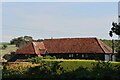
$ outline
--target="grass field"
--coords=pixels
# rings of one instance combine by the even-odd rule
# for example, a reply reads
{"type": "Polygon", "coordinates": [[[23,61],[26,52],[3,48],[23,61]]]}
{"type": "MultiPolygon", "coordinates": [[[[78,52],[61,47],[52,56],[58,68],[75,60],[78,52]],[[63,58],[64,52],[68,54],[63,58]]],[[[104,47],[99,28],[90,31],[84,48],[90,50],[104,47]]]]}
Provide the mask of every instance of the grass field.
{"type": "MultiPolygon", "coordinates": [[[[77,70],[79,67],[84,67],[84,68],[92,69],[93,66],[94,66],[93,63],[97,63],[98,61],[95,61],[95,60],[80,60],[80,59],[75,60],[75,59],[69,59],[69,60],[68,59],[44,59],[43,61],[48,61],[48,62],[51,62],[52,61],[53,62],[53,61],[57,61],[62,63],[60,63],[61,67],[63,67],[64,70],[65,70],[66,72],[73,71],[73,70],[77,70]]],[[[29,66],[28,66],[28,63],[26,64],[26,63],[23,63],[22,62],[18,64],[12,64],[11,66],[8,67],[11,67],[12,69],[18,69],[19,68],[19,65],[22,65],[24,68],[28,68],[29,66]],[[21,63],[22,63],[22,64],[21,63]],[[28,66],[28,67],[27,66],[28,66]],[[18,67],[18,68],[17,67],[18,67]]],[[[112,66],[115,66],[115,65],[120,65],[120,62],[110,62],[112,64],[112,66]]],[[[31,67],[34,67],[39,65],[39,63],[38,64],[33,64],[31,65],[31,63],[29,63],[31,65],[31,67]]],[[[107,62],[107,61],[106,62],[107,62]]]]}
{"type": "MultiPolygon", "coordinates": [[[[33,63],[33,64],[29,62],[22,62],[24,63],[16,62],[19,64],[14,63],[7,65],[5,69],[5,64],[3,70],[4,71],[3,74],[4,78],[9,78],[7,77],[12,78],[10,77],[16,78],[16,75],[19,79],[19,77],[30,78],[36,78],[48,80],[54,78],[61,80],[66,80],[64,79],[69,80],[70,79],[81,80],[118,80],[120,79],[119,74],[119,70],[120,70],[119,66],[117,67],[110,67],[112,66],[106,65],[104,67],[104,63],[100,62],[101,65],[97,66],[94,65],[94,66],[90,63],[95,63],[98,61],[92,60],[77,60],[73,59],[69,60],[63,59],[55,59],[51,60],[49,59],[45,59],[42,61],[46,61],[41,63],[42,62],[35,64],[37,63],[33,63]],[[60,65],[61,65],[59,68],[59,64],[53,63],[56,61],[61,61],[60,65]],[[50,65],[52,64],[47,62],[52,62],[53,66],[52,66],[50,65]],[[107,75],[109,77],[107,77],[103,75],[107,75]],[[84,67],[89,67],[87,68],[82,68],[84,67]],[[55,73],[54,74],[54,75],[51,74],[55,73]],[[101,66],[102,64],[102,68],[101,66]],[[45,64],[42,64],[43,63],[45,64]],[[56,75],[57,74],[59,75],[56,75]],[[52,78],[51,77],[52,75],[52,78]],[[46,79],[47,78],[49,79],[46,79]]],[[[111,62],[111,64],[109,65],[120,65],[120,62],[111,62]]],[[[109,62],[105,63],[106,64],[109,62]]]]}
{"type": "MultiPolygon", "coordinates": [[[[70,71],[75,70],[80,67],[82,66],[82,67],[91,69],[93,67],[93,63],[97,63],[99,61],[91,60],[87,60],[73,59],[45,59],[42,61],[58,61],[62,62],[60,63],[63,68],[67,71],[70,71]]],[[[120,65],[120,62],[110,62],[113,66],[118,65],[120,65]]],[[[106,60],[106,62],[107,62],[107,61],[106,60]]]]}
{"type": "Polygon", "coordinates": [[[2,56],[6,54],[10,54],[8,53],[13,52],[17,50],[17,47],[14,45],[7,45],[7,48],[5,49],[1,49],[2,45],[0,45],[0,56],[2,56]]]}

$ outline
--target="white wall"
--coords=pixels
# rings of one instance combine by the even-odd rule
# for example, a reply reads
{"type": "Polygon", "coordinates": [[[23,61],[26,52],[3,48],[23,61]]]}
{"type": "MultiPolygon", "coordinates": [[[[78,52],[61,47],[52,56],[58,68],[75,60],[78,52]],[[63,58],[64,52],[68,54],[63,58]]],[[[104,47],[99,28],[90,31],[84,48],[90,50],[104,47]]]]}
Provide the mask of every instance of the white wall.
{"type": "Polygon", "coordinates": [[[110,55],[105,55],[105,61],[109,61],[110,59],[110,55]]]}
{"type": "MultiPolygon", "coordinates": [[[[107,55],[105,55],[105,61],[110,61],[111,59],[111,54],[107,55]]],[[[115,55],[112,55],[112,61],[115,61],[116,59],[115,55]]]]}
{"type": "Polygon", "coordinates": [[[116,58],[114,54],[112,57],[112,61],[116,61],[116,58]]]}

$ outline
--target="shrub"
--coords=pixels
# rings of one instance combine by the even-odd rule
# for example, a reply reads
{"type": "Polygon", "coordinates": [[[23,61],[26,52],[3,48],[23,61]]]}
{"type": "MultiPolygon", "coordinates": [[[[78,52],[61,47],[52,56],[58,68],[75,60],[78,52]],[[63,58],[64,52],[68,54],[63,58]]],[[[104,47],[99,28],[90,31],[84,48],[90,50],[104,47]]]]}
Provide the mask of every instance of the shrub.
{"type": "Polygon", "coordinates": [[[56,57],[54,55],[53,57],[49,56],[43,56],[45,57],[39,56],[41,57],[35,57],[29,58],[26,60],[24,61],[26,62],[39,63],[44,59],[56,59],[56,57]]]}
{"type": "Polygon", "coordinates": [[[44,56],[43,59],[56,59],[56,57],[55,56],[51,57],[53,56],[44,56]]]}
{"type": "Polygon", "coordinates": [[[11,78],[9,79],[16,78],[25,78],[25,72],[26,70],[21,66],[19,66],[19,70],[11,69],[10,69],[8,65],[3,65],[2,74],[3,79],[8,78],[6,79],[11,78]]]}
{"type": "Polygon", "coordinates": [[[39,63],[40,63],[43,58],[42,56],[38,57],[35,57],[29,58],[26,60],[24,61],[26,62],[39,63]]]}
{"type": "Polygon", "coordinates": [[[13,57],[12,56],[11,54],[6,54],[2,57],[8,61],[9,60],[13,57]]]}
{"type": "Polygon", "coordinates": [[[5,44],[3,44],[2,49],[6,49],[7,47],[7,45],[5,44]]]}
{"type": "Polygon", "coordinates": [[[99,61],[98,62],[93,64],[93,68],[91,69],[91,73],[93,77],[97,80],[119,80],[120,78],[119,76],[120,74],[116,73],[119,71],[120,71],[120,67],[118,65],[114,66],[110,63],[112,62],[107,61],[109,62],[99,61]]]}
{"type": "Polygon", "coordinates": [[[63,68],[58,64],[61,62],[51,62],[44,61],[40,62],[40,65],[38,66],[33,67],[29,68],[27,74],[31,76],[30,78],[37,78],[44,79],[48,79],[48,80],[52,78],[53,79],[58,79],[61,73],[62,74],[64,72],[63,68]]]}
{"type": "MultiPolygon", "coordinates": [[[[116,65],[116,61],[114,66],[114,64],[112,64],[114,63],[101,61],[95,62],[94,62],[90,65],[94,65],[93,66],[89,68],[82,66],[79,67],[74,69],[71,67],[69,67],[70,65],[66,64],[68,65],[63,66],[61,65],[62,61],[49,61],[41,60],[37,66],[26,67],[28,68],[26,69],[22,66],[16,66],[19,67],[15,69],[13,68],[7,68],[9,67],[5,65],[3,68],[3,78],[30,78],[34,79],[32,78],[38,78],[42,80],[44,79],[44,80],[48,79],[47,80],[53,79],[54,80],[58,79],[56,80],[64,80],[68,79],[67,80],[71,79],[80,80],[119,80],[120,78],[120,65],[116,65]],[[64,68],[66,66],[70,68],[72,70],[68,70],[64,68]]],[[[78,64],[76,63],[72,61],[73,63],[78,64]]],[[[78,66],[80,65],[75,65],[78,66]]],[[[81,62],[80,64],[82,64],[81,62]]],[[[70,64],[72,65],[74,64],[70,64]]],[[[43,60],[43,57],[42,58],[43,60]]]]}

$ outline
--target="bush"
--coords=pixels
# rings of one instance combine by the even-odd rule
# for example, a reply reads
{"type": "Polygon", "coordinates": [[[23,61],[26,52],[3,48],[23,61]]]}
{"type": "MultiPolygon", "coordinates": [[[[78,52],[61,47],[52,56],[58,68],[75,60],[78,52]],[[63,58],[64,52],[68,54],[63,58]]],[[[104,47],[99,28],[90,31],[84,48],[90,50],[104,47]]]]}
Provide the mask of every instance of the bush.
{"type": "Polygon", "coordinates": [[[33,78],[31,79],[35,78],[44,79],[50,80],[48,79],[58,79],[60,76],[64,71],[62,67],[61,67],[59,63],[61,62],[51,62],[53,61],[49,62],[45,61],[41,61],[38,66],[32,67],[30,67],[26,73],[28,77],[29,78],[33,78]]]}
{"type": "Polygon", "coordinates": [[[8,61],[9,60],[13,57],[12,56],[11,54],[5,54],[3,57],[4,59],[8,61]]]}
{"type": "Polygon", "coordinates": [[[21,66],[20,65],[18,70],[14,69],[10,69],[8,65],[4,64],[6,65],[3,65],[2,74],[3,79],[8,78],[6,79],[11,78],[9,79],[15,78],[13,79],[18,78],[25,78],[26,77],[25,74],[26,70],[21,66]]]}
{"type": "Polygon", "coordinates": [[[67,72],[62,74],[61,76],[61,80],[69,79],[82,80],[119,80],[120,78],[120,65],[113,66],[110,62],[99,61],[96,63],[92,63],[93,67],[91,69],[87,68],[85,68],[82,66],[81,65],[78,69],[67,72]]]}
{"type": "MultiPolygon", "coordinates": [[[[34,79],[32,78],[38,78],[42,80],[42,79],[47,80],[53,79],[54,80],[64,80],[68,79],[67,80],[71,79],[80,80],[119,80],[120,78],[120,65],[113,65],[113,63],[109,62],[100,61],[92,63],[91,65],[94,65],[90,68],[89,68],[82,66],[79,67],[74,69],[68,70],[64,68],[66,66],[62,66],[61,63],[61,62],[64,63],[61,61],[47,61],[41,60],[37,66],[33,66],[29,67],[26,69],[21,66],[17,66],[19,67],[16,69],[13,68],[13,69],[8,68],[8,66],[4,66],[3,69],[3,78],[30,78],[34,79]]],[[[67,67],[71,65],[66,65],[67,67]]],[[[43,57],[42,58],[43,60],[43,57]]]]}
{"type": "Polygon", "coordinates": [[[26,60],[24,61],[26,62],[39,63],[44,59],[56,59],[56,57],[54,55],[53,57],[49,56],[43,56],[45,57],[39,56],[41,57],[35,57],[29,58],[26,60]]]}
{"type": "Polygon", "coordinates": [[[119,78],[120,74],[118,74],[118,71],[120,71],[120,66],[116,65],[117,66],[114,66],[108,61],[109,62],[99,61],[95,64],[94,62],[93,67],[91,71],[92,77],[93,75],[95,79],[100,80],[119,80],[120,78],[120,76],[119,78]]]}
{"type": "Polygon", "coordinates": [[[39,63],[40,63],[43,58],[42,56],[38,57],[35,57],[29,58],[26,60],[24,61],[26,62],[39,63]]]}
{"type": "Polygon", "coordinates": [[[67,80],[65,79],[69,80],[73,79],[78,80],[92,80],[90,78],[92,77],[89,77],[90,73],[88,69],[83,67],[84,66],[81,66],[77,69],[69,72],[63,73],[61,74],[61,78],[59,79],[63,80],[67,80]]]}
{"type": "Polygon", "coordinates": [[[44,56],[43,59],[56,59],[56,57],[55,56],[51,57],[53,56],[44,56]]]}
{"type": "Polygon", "coordinates": [[[3,44],[2,49],[6,49],[7,47],[7,45],[5,44],[3,44]]]}

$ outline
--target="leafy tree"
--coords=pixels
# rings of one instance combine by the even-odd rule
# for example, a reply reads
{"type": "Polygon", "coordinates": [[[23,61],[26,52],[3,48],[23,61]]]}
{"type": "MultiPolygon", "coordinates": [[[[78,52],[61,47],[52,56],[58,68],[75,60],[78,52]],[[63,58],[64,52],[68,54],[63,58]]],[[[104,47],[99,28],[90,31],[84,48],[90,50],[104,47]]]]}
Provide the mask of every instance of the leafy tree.
{"type": "MultiPolygon", "coordinates": [[[[113,33],[119,36],[117,37],[120,38],[120,23],[118,24],[113,22],[112,25],[113,26],[109,32],[110,37],[114,36],[113,35],[113,33]]],[[[117,48],[116,49],[118,53],[117,57],[120,61],[120,40],[117,40],[117,48]]]]}
{"type": "Polygon", "coordinates": [[[42,42],[44,40],[42,39],[38,39],[37,42],[42,42]]]}
{"type": "Polygon", "coordinates": [[[31,36],[24,36],[24,40],[27,41],[32,41],[33,40],[31,36]]]}
{"type": "Polygon", "coordinates": [[[28,41],[32,41],[33,40],[31,36],[23,36],[25,37],[20,37],[12,39],[10,42],[10,44],[15,44],[17,46],[15,47],[20,47],[21,45],[22,43],[22,45],[26,43],[28,41]]]}
{"type": "Polygon", "coordinates": [[[114,33],[120,37],[120,23],[118,24],[113,22],[112,24],[113,28],[112,26],[110,33],[109,31],[109,34],[112,38],[113,34],[114,33]]]}

